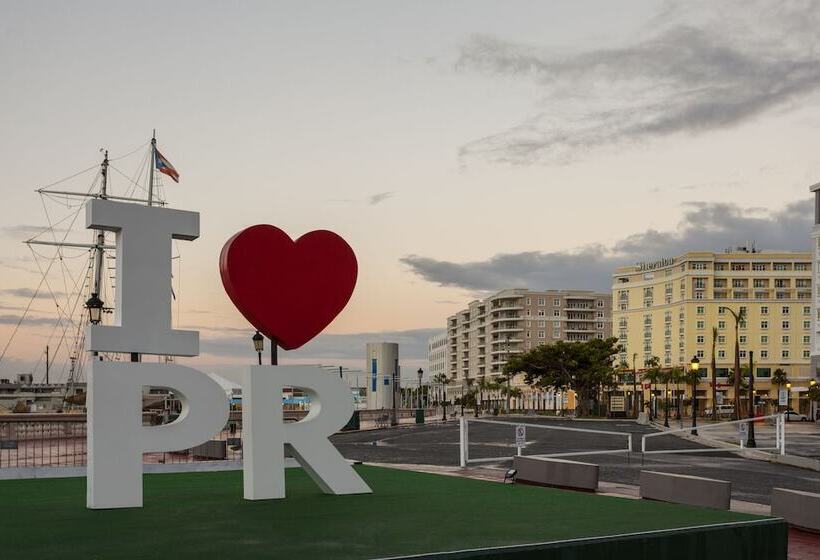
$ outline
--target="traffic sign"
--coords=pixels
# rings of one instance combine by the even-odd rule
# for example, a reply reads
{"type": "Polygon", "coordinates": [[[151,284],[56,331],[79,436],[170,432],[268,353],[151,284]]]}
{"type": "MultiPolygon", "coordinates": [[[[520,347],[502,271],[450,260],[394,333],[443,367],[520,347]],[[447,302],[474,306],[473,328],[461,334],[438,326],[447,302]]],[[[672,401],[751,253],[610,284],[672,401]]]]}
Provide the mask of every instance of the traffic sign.
{"type": "Polygon", "coordinates": [[[515,433],[516,439],[516,447],[524,447],[526,444],[526,425],[516,425],[515,433]]]}

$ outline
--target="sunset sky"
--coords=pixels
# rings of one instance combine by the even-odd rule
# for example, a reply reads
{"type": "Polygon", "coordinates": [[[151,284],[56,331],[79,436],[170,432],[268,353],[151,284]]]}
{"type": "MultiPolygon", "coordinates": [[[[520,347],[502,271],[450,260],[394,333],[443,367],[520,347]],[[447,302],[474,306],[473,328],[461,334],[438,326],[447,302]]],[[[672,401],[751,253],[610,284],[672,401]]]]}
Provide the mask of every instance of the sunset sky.
{"type": "MultiPolygon", "coordinates": [[[[400,341],[406,373],[425,363],[424,341],[469,300],[506,287],[608,289],[614,266],[694,250],[718,250],[752,240],[762,249],[808,250],[811,215],[808,186],[820,180],[820,37],[820,2],[687,2],[578,0],[574,2],[475,1],[351,2],[0,2],[0,170],[0,350],[5,346],[42,275],[23,239],[72,211],[54,200],[43,201],[33,190],[100,163],[100,147],[114,158],[137,151],[113,164],[128,176],[136,170],[154,127],[160,149],[182,175],[179,185],[164,180],[164,194],[171,207],[201,212],[201,239],[179,245],[177,325],[201,330],[201,357],[182,362],[229,375],[253,360],[250,337],[254,332],[225,296],[218,274],[218,251],[233,233],[253,223],[272,223],[295,237],[314,229],[332,229],[347,240],[359,257],[360,281],[349,305],[323,335],[299,351],[281,354],[282,360],[362,367],[366,340],[400,341]]],[[[0,377],[44,369],[37,363],[46,344],[58,345],[52,328],[69,283],[58,265],[0,361],[0,377]]],[[[87,190],[94,172],[61,184],[68,190],[87,190]]],[[[66,252],[65,271],[82,269],[82,251],[66,252]]],[[[123,193],[130,187],[122,174],[112,174],[113,192],[123,193]]],[[[56,353],[55,368],[62,368],[68,354],[64,346],[56,353]]],[[[48,258],[55,250],[42,247],[36,251],[48,258]]]]}

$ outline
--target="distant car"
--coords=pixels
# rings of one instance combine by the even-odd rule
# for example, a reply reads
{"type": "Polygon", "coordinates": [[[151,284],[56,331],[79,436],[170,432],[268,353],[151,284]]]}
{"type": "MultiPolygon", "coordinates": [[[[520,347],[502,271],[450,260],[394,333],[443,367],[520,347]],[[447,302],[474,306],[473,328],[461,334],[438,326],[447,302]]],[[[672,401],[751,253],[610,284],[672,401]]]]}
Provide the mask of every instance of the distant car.
{"type": "Polygon", "coordinates": [[[786,416],[786,420],[791,422],[794,421],[798,421],[805,422],[809,420],[809,419],[806,415],[798,413],[793,410],[789,410],[785,412],[786,416]]]}
{"type": "MultiPolygon", "coordinates": [[[[720,417],[728,417],[734,415],[734,405],[717,405],[717,415],[720,417]]],[[[704,414],[707,418],[712,416],[712,408],[707,408],[704,414]]]]}

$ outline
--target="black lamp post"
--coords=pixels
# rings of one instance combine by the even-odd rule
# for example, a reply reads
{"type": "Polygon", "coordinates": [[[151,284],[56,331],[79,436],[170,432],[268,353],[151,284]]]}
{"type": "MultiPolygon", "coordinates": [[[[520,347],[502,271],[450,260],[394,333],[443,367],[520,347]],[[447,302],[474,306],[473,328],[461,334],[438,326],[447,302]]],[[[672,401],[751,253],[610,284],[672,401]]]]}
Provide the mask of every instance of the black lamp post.
{"type": "Polygon", "coordinates": [[[96,293],[92,293],[90,298],[87,300],[86,304],[89,314],[89,320],[91,324],[96,325],[100,323],[101,321],[104,303],[96,293]]]}
{"type": "Polygon", "coordinates": [[[417,371],[418,379],[418,408],[421,409],[422,407],[422,383],[423,369],[419,368],[417,371]]]}
{"type": "Polygon", "coordinates": [[[262,334],[257,330],[252,338],[254,349],[257,353],[258,357],[258,365],[262,366],[262,353],[264,349],[264,338],[262,334]]]}
{"type": "Polygon", "coordinates": [[[665,404],[664,409],[665,407],[665,412],[664,427],[668,428],[670,427],[669,422],[669,398],[671,394],[671,390],[667,389],[666,392],[665,404]]]}
{"type": "Polygon", "coordinates": [[[792,386],[790,382],[787,382],[786,385],[787,392],[787,396],[786,413],[785,411],[786,418],[786,422],[789,422],[790,399],[791,386],[792,386]]]}
{"type": "Polygon", "coordinates": [[[690,370],[692,378],[692,426],[691,435],[698,436],[697,425],[697,410],[698,408],[697,391],[699,364],[699,360],[695,354],[690,362],[690,370]]]}
{"type": "Polygon", "coordinates": [[[754,373],[753,351],[749,351],[749,390],[748,394],[749,406],[749,424],[747,442],[746,446],[750,448],[756,448],[756,444],[754,427],[755,407],[754,373]]]}

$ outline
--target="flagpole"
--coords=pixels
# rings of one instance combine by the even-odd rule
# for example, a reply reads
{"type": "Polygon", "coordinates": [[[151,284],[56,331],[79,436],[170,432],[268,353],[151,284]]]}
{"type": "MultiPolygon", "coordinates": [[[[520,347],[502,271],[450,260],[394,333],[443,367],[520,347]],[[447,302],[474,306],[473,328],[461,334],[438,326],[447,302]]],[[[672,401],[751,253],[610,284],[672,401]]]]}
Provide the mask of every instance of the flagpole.
{"type": "Polygon", "coordinates": [[[153,201],[152,201],[154,182],[154,171],[156,163],[156,133],[154,129],[151,141],[151,158],[149,170],[149,178],[148,201],[148,206],[152,206],[153,201]]]}

